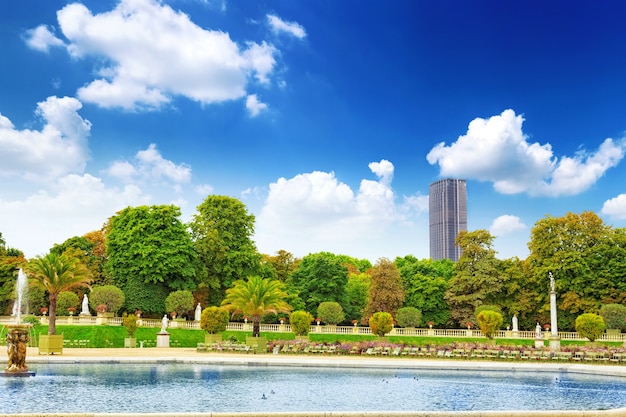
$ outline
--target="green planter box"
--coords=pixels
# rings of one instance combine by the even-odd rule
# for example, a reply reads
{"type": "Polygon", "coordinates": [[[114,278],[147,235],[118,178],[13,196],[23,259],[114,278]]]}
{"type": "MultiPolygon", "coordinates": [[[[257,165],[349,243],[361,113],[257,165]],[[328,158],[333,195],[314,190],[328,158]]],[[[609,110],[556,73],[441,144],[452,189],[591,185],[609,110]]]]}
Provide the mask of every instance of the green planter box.
{"type": "Polygon", "coordinates": [[[265,337],[255,337],[247,336],[246,339],[246,345],[251,347],[254,348],[256,347],[256,353],[266,353],[267,351],[267,338],[265,337]]]}
{"type": "Polygon", "coordinates": [[[39,354],[47,354],[45,355],[54,354],[62,354],[63,350],[63,335],[39,335],[39,354]]]}
{"type": "Polygon", "coordinates": [[[217,343],[222,342],[222,334],[211,334],[207,333],[206,335],[205,333],[205,344],[207,344],[208,345],[217,343]]]}
{"type": "Polygon", "coordinates": [[[124,347],[127,348],[136,348],[137,343],[137,339],[135,338],[125,338],[124,341],[124,347]]]}

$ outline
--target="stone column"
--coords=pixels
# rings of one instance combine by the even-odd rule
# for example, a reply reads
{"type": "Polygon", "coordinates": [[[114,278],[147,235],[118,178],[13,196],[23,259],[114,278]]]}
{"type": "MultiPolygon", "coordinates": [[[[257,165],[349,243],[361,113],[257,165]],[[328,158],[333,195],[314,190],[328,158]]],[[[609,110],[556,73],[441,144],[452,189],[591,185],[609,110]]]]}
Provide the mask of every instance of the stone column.
{"type": "Polygon", "coordinates": [[[554,277],[551,271],[549,274],[551,291],[550,292],[550,306],[551,328],[551,333],[549,339],[549,345],[551,351],[560,351],[560,339],[558,335],[557,318],[557,312],[556,297],[554,277]]]}

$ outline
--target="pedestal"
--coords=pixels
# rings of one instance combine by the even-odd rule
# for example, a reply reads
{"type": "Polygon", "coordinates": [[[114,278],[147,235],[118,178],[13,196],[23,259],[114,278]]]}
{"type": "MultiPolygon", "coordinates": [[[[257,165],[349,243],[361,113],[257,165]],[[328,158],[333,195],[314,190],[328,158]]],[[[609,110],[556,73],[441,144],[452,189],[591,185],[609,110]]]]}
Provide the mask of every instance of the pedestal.
{"type": "Polygon", "coordinates": [[[157,334],[156,345],[156,347],[164,347],[169,348],[170,346],[170,334],[166,332],[161,332],[157,334]]]}
{"type": "Polygon", "coordinates": [[[556,351],[560,351],[560,338],[557,336],[551,336],[549,339],[549,344],[550,350],[554,352],[556,351]]]}
{"type": "Polygon", "coordinates": [[[535,341],[535,348],[538,349],[543,349],[545,345],[544,344],[544,339],[542,338],[536,338],[535,341]]]}

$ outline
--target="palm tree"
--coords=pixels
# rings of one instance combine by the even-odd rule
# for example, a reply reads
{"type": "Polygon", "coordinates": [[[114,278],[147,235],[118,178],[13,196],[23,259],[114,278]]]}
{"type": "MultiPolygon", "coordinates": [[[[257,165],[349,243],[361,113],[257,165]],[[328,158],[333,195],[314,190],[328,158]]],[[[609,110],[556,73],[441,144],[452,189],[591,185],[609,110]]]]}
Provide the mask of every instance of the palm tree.
{"type": "Polygon", "coordinates": [[[235,281],[234,286],[226,291],[225,299],[222,302],[222,306],[236,313],[241,313],[252,318],[253,324],[253,337],[259,337],[260,333],[260,322],[262,314],[283,312],[288,313],[293,309],[285,300],[289,295],[283,290],[283,283],[279,281],[266,278],[266,279],[256,276],[250,276],[247,281],[239,280],[235,281]]]}
{"type": "Polygon", "coordinates": [[[76,258],[72,258],[62,254],[49,253],[48,255],[30,260],[28,268],[31,285],[40,288],[49,293],[49,323],[48,334],[52,335],[56,334],[56,307],[58,294],[63,291],[67,291],[76,287],[88,287],[92,279],[91,272],[76,258]]]}

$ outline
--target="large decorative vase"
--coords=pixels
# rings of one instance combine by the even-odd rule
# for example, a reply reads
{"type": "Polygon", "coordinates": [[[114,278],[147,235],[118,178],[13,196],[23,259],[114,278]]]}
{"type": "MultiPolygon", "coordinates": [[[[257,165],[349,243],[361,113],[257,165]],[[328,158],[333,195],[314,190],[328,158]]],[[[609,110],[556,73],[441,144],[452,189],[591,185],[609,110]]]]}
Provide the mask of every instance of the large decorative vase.
{"type": "Polygon", "coordinates": [[[29,329],[29,325],[9,325],[6,338],[8,359],[8,364],[5,369],[5,373],[12,374],[28,374],[28,368],[26,365],[26,356],[27,346],[30,340],[29,329]]]}
{"type": "Polygon", "coordinates": [[[63,350],[63,335],[39,335],[39,354],[47,354],[45,355],[54,354],[62,354],[63,350]]]}

